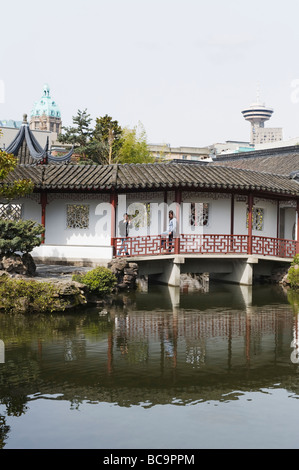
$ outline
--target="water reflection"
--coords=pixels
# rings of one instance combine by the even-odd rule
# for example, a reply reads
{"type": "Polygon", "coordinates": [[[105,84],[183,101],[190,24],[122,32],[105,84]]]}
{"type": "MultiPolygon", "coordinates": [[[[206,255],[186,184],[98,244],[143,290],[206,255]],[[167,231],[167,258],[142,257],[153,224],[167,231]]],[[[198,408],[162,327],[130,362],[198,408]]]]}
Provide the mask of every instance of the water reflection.
{"type": "Polygon", "coordinates": [[[71,407],[79,407],[82,402],[87,400],[93,403],[116,403],[121,406],[141,405],[146,408],[163,404],[184,405],[212,400],[221,401],[238,399],[240,391],[252,391],[280,386],[297,395],[299,390],[297,362],[298,334],[297,301],[289,302],[286,294],[279,288],[272,286],[263,286],[255,289],[226,285],[211,286],[209,293],[178,294],[177,290],[162,286],[152,287],[149,292],[120,296],[115,304],[105,311],[94,309],[70,315],[32,316],[0,315],[0,335],[5,345],[5,362],[0,365],[0,404],[4,406],[5,412],[0,418],[0,448],[7,438],[8,429],[5,416],[20,416],[26,414],[29,402],[47,397],[58,400],[68,400],[71,407]]]}

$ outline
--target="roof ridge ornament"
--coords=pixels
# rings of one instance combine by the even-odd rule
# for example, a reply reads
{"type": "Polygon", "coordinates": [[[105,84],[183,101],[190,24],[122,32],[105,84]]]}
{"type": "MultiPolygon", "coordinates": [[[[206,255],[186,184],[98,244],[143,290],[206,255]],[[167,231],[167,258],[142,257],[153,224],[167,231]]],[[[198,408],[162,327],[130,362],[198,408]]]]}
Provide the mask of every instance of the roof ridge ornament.
{"type": "Polygon", "coordinates": [[[289,176],[289,178],[294,180],[297,181],[299,180],[299,170],[294,170],[296,171],[292,171],[289,176]]]}

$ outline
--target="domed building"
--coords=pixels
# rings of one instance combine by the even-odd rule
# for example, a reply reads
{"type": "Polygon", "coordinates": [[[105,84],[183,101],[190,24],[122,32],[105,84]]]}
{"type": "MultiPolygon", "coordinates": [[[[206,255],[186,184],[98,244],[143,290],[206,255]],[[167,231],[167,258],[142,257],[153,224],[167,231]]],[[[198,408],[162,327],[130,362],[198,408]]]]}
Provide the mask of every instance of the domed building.
{"type": "Polygon", "coordinates": [[[57,134],[61,132],[61,126],[62,126],[60,109],[57,104],[52,98],[50,94],[50,90],[49,86],[45,83],[43,90],[43,94],[40,99],[40,100],[35,103],[31,112],[30,125],[30,130],[40,130],[47,131],[56,132],[57,134]]]}

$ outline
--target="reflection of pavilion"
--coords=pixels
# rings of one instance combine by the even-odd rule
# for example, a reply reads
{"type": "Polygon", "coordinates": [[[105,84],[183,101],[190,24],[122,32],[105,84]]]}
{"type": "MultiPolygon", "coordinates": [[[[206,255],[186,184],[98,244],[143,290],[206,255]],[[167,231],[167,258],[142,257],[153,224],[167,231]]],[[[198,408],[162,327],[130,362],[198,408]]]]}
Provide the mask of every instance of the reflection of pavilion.
{"type": "MultiPolygon", "coordinates": [[[[149,295],[136,294],[133,307],[111,309],[107,317],[89,313],[82,315],[61,318],[61,329],[57,318],[54,325],[51,318],[43,317],[42,329],[36,328],[36,336],[12,346],[5,340],[9,360],[0,369],[0,402],[34,399],[35,394],[58,394],[71,402],[89,400],[116,403],[123,405],[146,403],[148,407],[154,404],[172,403],[175,398],[180,403],[188,403],[192,401],[222,400],[225,393],[234,396],[236,390],[256,390],[279,383],[289,389],[297,392],[299,388],[297,369],[291,360],[293,332],[298,330],[297,318],[288,304],[279,301],[270,305],[259,304],[254,297],[253,305],[247,308],[239,295],[239,301],[231,303],[232,295],[236,299],[236,289],[220,291],[219,304],[222,298],[222,309],[218,308],[218,298],[212,294],[180,297],[180,305],[173,309],[165,294],[159,310],[158,305],[161,292],[150,306],[149,295]],[[41,337],[40,331],[46,331],[47,335],[41,337]]],[[[13,338],[17,319],[9,318],[13,338]]],[[[259,296],[265,298],[264,290],[259,296]]]]}
{"type": "Polygon", "coordinates": [[[107,352],[108,356],[109,372],[116,376],[123,366],[130,366],[130,361],[123,363],[123,356],[127,356],[133,364],[135,360],[129,357],[132,350],[139,363],[146,363],[156,370],[163,370],[163,374],[171,369],[177,371],[177,377],[185,373],[189,366],[190,379],[194,372],[194,368],[202,368],[213,372],[216,363],[223,371],[240,367],[250,368],[261,367],[263,362],[263,354],[268,360],[271,356],[275,362],[280,353],[279,348],[284,345],[288,354],[290,353],[289,346],[292,339],[293,317],[285,307],[269,306],[263,309],[251,306],[244,309],[230,309],[220,314],[214,309],[195,312],[174,307],[173,312],[155,311],[149,315],[147,311],[131,312],[125,316],[116,312],[113,316],[116,327],[110,332],[107,352]],[[256,353],[262,351],[262,355],[256,353]]]}

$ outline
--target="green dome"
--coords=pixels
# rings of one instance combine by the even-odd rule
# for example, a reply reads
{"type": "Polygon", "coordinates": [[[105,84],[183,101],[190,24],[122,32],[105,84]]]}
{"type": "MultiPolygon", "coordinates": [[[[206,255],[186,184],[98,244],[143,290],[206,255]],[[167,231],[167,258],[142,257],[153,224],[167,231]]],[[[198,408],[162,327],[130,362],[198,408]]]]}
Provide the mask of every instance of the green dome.
{"type": "Polygon", "coordinates": [[[31,112],[31,117],[36,116],[40,116],[44,114],[51,117],[61,118],[61,113],[59,108],[53,99],[51,98],[49,85],[45,84],[43,88],[43,94],[39,101],[35,102],[35,103],[31,112]]]}

